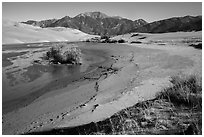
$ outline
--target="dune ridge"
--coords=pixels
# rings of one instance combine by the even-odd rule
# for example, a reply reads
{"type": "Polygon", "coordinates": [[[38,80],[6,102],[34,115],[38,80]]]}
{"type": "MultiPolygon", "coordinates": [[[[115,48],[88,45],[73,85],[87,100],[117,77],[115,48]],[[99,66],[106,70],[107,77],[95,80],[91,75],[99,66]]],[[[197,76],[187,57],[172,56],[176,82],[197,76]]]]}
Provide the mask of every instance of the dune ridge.
{"type": "Polygon", "coordinates": [[[44,42],[48,42],[67,41],[81,41],[94,37],[99,37],[96,35],[90,35],[75,29],[61,27],[49,28],[42,28],[35,26],[28,25],[21,23],[20,23],[13,21],[7,20],[3,20],[2,25],[2,44],[8,44],[25,43],[44,42]]]}

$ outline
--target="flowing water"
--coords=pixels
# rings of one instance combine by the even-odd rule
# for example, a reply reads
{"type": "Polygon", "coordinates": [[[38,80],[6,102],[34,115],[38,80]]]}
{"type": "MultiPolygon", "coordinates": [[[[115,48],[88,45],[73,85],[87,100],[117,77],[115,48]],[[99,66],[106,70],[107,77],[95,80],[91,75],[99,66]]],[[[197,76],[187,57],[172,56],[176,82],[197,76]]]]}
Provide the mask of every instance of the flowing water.
{"type": "Polygon", "coordinates": [[[69,84],[80,79],[86,73],[92,70],[97,68],[98,65],[104,62],[107,62],[108,58],[104,51],[95,50],[86,48],[87,44],[78,43],[80,49],[81,49],[83,56],[83,61],[82,65],[54,65],[48,64],[50,65],[37,64],[39,63],[32,63],[41,56],[44,51],[45,53],[50,46],[40,43],[36,44],[26,44],[4,45],[2,47],[2,64],[3,68],[2,75],[2,92],[3,114],[4,114],[17,109],[25,106],[29,104],[42,95],[47,93],[47,92],[62,88],[64,88],[69,84]]]}

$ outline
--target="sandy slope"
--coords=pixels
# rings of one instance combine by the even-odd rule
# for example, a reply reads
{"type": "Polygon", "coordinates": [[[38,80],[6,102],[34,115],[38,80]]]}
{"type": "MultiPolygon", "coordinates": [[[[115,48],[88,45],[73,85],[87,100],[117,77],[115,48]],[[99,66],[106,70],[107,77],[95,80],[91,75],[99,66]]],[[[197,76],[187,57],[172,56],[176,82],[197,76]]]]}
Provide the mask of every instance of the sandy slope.
{"type": "Polygon", "coordinates": [[[3,20],[2,25],[2,42],[3,44],[20,43],[24,43],[43,42],[62,41],[77,41],[84,40],[88,38],[94,37],[96,36],[87,34],[75,29],[59,27],[53,28],[42,28],[34,26],[24,24],[6,20],[3,20]]]}
{"type": "MultiPolygon", "coordinates": [[[[111,53],[109,54],[116,62],[111,66],[117,70],[115,73],[108,73],[102,77],[96,81],[84,81],[53,92],[62,93],[57,95],[51,93],[42,96],[37,100],[31,104],[17,111],[6,114],[3,118],[3,134],[19,134],[29,132],[48,130],[52,128],[57,128],[75,126],[82,124],[89,123],[89,122],[102,120],[112,115],[116,112],[122,109],[135,104],[140,101],[154,98],[155,94],[165,87],[169,85],[170,76],[180,73],[194,74],[201,75],[202,69],[202,51],[191,47],[184,46],[178,42],[177,45],[172,46],[171,44],[166,43],[166,45],[159,45],[156,43],[149,44],[147,40],[147,43],[139,44],[101,44],[89,46],[86,48],[107,50],[111,53]],[[96,90],[96,85],[98,86],[96,90]]],[[[149,42],[154,39],[150,37],[149,42]]]]}

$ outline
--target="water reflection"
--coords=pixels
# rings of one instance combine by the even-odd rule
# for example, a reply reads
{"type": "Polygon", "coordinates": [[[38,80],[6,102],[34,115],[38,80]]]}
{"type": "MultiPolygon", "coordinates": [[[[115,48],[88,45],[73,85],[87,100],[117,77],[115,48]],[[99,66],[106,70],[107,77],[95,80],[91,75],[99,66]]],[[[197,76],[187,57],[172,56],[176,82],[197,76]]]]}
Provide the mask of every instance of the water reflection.
{"type": "Polygon", "coordinates": [[[80,65],[50,65],[50,69],[52,69],[48,72],[54,80],[55,79],[56,79],[64,77],[71,77],[77,75],[81,74],[80,73],[80,65]]]}
{"type": "MultiPolygon", "coordinates": [[[[5,113],[13,110],[19,107],[30,103],[37,98],[42,95],[48,92],[53,91],[57,89],[64,88],[69,84],[74,81],[79,80],[81,76],[82,76],[89,71],[91,71],[96,68],[99,64],[108,60],[105,54],[99,50],[94,50],[82,48],[82,65],[70,65],[60,64],[56,65],[52,64],[44,65],[38,63],[34,64],[30,63],[31,64],[25,67],[20,66],[27,61],[33,61],[33,59],[37,59],[33,56],[28,56],[29,59],[25,58],[20,58],[21,60],[15,64],[16,66],[11,65],[11,69],[8,69],[9,66],[4,68],[2,72],[2,85],[3,83],[2,90],[2,94],[3,112],[5,113]]],[[[28,49],[27,45],[8,45],[3,47],[4,50],[13,50],[24,49],[22,48],[28,49]]],[[[7,59],[8,54],[6,53],[2,56],[7,59]]],[[[33,44],[28,48],[36,48],[33,44]]],[[[33,52],[34,55],[39,53],[33,52]]]]}

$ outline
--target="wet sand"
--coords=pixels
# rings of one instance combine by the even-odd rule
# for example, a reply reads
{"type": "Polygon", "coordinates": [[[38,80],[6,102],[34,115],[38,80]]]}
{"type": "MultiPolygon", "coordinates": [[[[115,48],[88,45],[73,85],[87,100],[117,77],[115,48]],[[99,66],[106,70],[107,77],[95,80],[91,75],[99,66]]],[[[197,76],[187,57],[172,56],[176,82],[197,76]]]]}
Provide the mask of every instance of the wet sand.
{"type": "MultiPolygon", "coordinates": [[[[153,98],[156,93],[169,84],[169,76],[175,75],[182,72],[199,72],[196,70],[200,70],[200,60],[197,60],[202,56],[201,51],[192,48],[167,46],[163,47],[159,46],[141,46],[133,45],[129,46],[124,44],[107,44],[89,43],[83,44],[79,47],[88,51],[93,51],[93,53],[100,54],[106,59],[99,63],[89,66],[90,71],[77,80],[72,84],[65,85],[61,84],[67,80],[62,78],[56,85],[60,85],[59,87],[43,94],[27,106],[3,115],[3,134],[22,134],[24,133],[41,131],[56,128],[70,127],[97,121],[102,120],[112,115],[116,112],[122,109],[135,104],[139,101],[147,100],[153,98]],[[97,50],[102,52],[96,53],[97,50]]],[[[52,87],[55,82],[54,82],[48,87],[52,87]]],[[[89,61],[94,61],[91,57],[89,61]]]]}
{"type": "MultiPolygon", "coordinates": [[[[96,69],[98,65],[103,65],[111,63],[111,59],[112,58],[108,57],[107,52],[101,50],[87,49],[83,47],[80,49],[82,50],[82,54],[84,54],[83,61],[83,65],[79,66],[79,65],[72,66],[62,65],[46,65],[34,64],[31,66],[26,68],[26,72],[22,74],[24,78],[25,77],[29,77],[29,79],[25,82],[27,83],[31,83],[33,82],[34,84],[32,88],[29,86],[26,90],[25,86],[25,84],[18,86],[19,85],[15,86],[18,88],[12,87],[7,87],[3,84],[3,92],[7,91],[8,89],[10,90],[14,90],[12,91],[16,93],[11,93],[6,95],[2,94],[4,95],[3,100],[3,114],[16,110],[22,107],[25,107],[44,94],[51,91],[59,89],[64,88],[69,84],[73,84],[78,81],[83,81],[84,79],[84,75],[88,74],[89,75],[97,75],[101,73],[96,73],[97,69],[96,69]],[[37,80],[42,78],[48,82],[37,87],[40,83],[38,83],[42,81],[37,82],[39,81],[37,80]],[[44,73],[50,75],[43,78],[44,73]]],[[[10,53],[8,53],[4,55],[2,55],[6,58],[11,56],[10,54],[13,56],[19,56],[24,54],[27,52],[22,52],[14,54],[10,53]]],[[[10,81],[15,80],[15,79],[16,78],[12,77],[11,73],[6,73],[10,81]]]]}
{"type": "Polygon", "coordinates": [[[2,67],[6,67],[12,65],[13,63],[9,60],[7,59],[10,58],[22,55],[28,53],[26,52],[21,52],[19,53],[3,53],[2,56],[2,67]]]}

